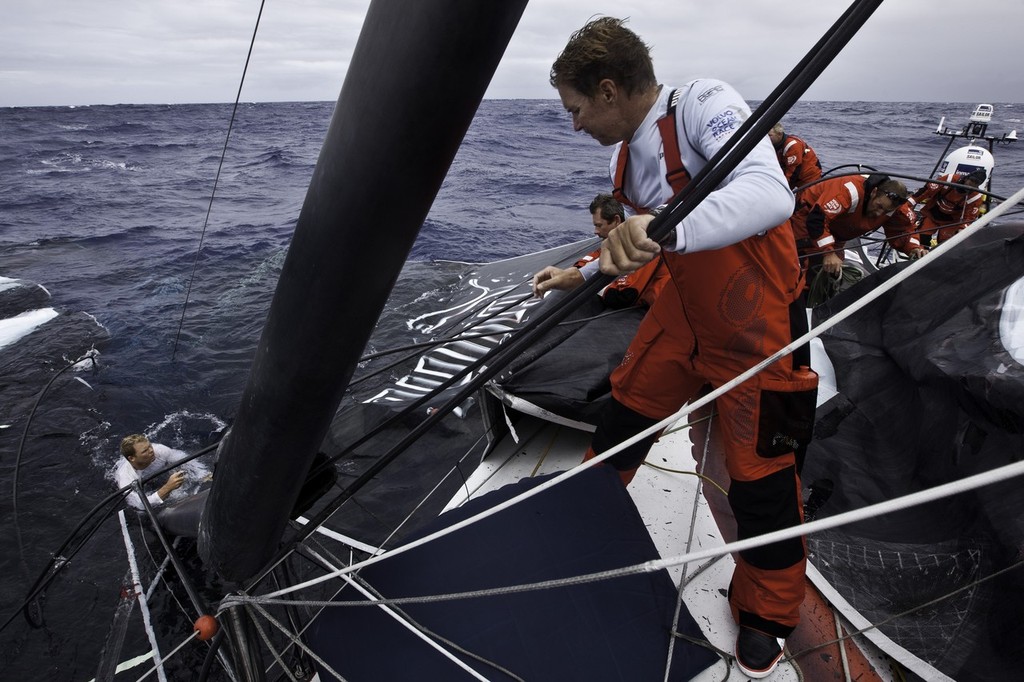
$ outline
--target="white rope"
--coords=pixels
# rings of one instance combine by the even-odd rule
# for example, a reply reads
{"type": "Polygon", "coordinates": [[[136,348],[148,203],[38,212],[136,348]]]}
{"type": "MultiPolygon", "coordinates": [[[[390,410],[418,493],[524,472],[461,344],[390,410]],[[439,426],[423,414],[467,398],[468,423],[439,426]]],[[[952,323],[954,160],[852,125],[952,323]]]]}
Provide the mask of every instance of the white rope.
{"type": "MultiPolygon", "coordinates": [[[[980,229],[1024,199],[1024,189],[1020,190],[967,229],[962,231],[929,253],[927,257],[915,261],[862,297],[855,303],[830,318],[772,355],[698,400],[685,406],[677,412],[602,453],[562,473],[530,490],[471,517],[405,545],[391,550],[387,554],[371,558],[335,572],[268,594],[267,598],[282,596],[358,570],[388,558],[393,557],[438,539],[504,510],[561,483],[593,466],[606,460],[628,447],[652,435],[710,403],[718,397],[754,376],[769,365],[786,356],[877,299],[945,254],[969,236],[969,231],[980,229]]],[[[752,538],[743,542],[756,542],[760,538],[752,538]]],[[[764,537],[769,537],[783,531],[777,531],[764,537]]],[[[797,526],[797,532],[792,537],[802,534],[797,526]]],[[[772,543],[784,538],[774,538],[772,543]]],[[[753,543],[750,547],[761,546],[753,543]]]]}
{"type": "MultiPolygon", "coordinates": [[[[651,560],[640,564],[562,579],[556,579],[514,586],[428,596],[381,599],[374,603],[358,601],[321,602],[277,599],[285,590],[263,596],[229,595],[222,601],[220,611],[237,605],[256,604],[335,606],[359,606],[426,603],[509,594],[574,585],[643,573],[653,573],[673,566],[744,551],[770,544],[873,518],[877,516],[936,501],[943,498],[1024,475],[1024,461],[1022,461],[904,496],[814,521],[716,547],[691,552],[664,559],[651,560]]],[[[346,570],[338,570],[335,574],[344,574],[346,570]]]]}
{"type": "Polygon", "coordinates": [[[149,669],[137,679],[137,682],[141,682],[143,680],[155,671],[158,672],[158,676],[163,680],[163,664],[170,659],[179,651],[196,637],[199,635],[198,631],[195,631],[181,643],[167,654],[162,661],[158,661],[153,667],[149,669]]]}

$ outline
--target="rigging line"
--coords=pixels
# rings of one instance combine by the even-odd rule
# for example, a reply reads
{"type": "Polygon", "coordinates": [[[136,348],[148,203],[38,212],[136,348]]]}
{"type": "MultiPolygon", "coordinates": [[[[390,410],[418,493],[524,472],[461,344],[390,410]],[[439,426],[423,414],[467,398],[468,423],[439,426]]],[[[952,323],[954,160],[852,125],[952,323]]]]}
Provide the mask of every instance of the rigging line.
{"type": "MultiPolygon", "coordinates": [[[[845,678],[848,681],[852,680],[850,668],[845,642],[841,641],[837,642],[841,657],[845,678]]],[[[833,614],[837,632],[837,636],[840,640],[844,639],[843,628],[838,612],[833,608],[833,614]]]]}
{"type": "MultiPolygon", "coordinates": [[[[881,227],[854,238],[858,240],[863,244],[885,244],[899,239],[904,236],[920,235],[925,231],[921,228],[898,234],[892,237],[886,236],[883,229],[881,227]]],[[[941,228],[951,228],[958,227],[962,228],[972,224],[973,221],[960,220],[960,221],[939,226],[941,228]]],[[[812,256],[821,254],[807,254],[812,256]]]]}
{"type": "Polygon", "coordinates": [[[872,623],[868,626],[851,632],[832,641],[827,641],[792,654],[787,658],[791,660],[804,656],[817,650],[867,633],[872,630],[878,630],[884,625],[892,621],[912,614],[922,609],[939,604],[944,601],[951,598],[964,591],[975,588],[983,584],[1024,566],[1024,559],[1000,569],[988,575],[961,586],[921,604],[911,607],[902,612],[890,615],[876,623],[872,623]]]}
{"type": "Polygon", "coordinates": [[[73,557],[82,548],[89,538],[97,532],[103,523],[116,512],[116,505],[107,511],[89,530],[78,546],[64,556],[65,550],[72,544],[80,530],[88,523],[91,518],[108,506],[119,504],[122,498],[124,490],[110,495],[92,509],[75,527],[56,551],[52,553],[51,558],[33,585],[29,590],[21,605],[0,625],[0,633],[14,620],[19,612],[25,612],[30,625],[34,627],[40,627],[45,624],[37,624],[30,619],[26,610],[56,577],[63,568],[68,565],[73,557]]]}
{"type": "MultiPolygon", "coordinates": [[[[358,362],[364,362],[403,351],[438,345],[456,340],[498,335],[498,332],[483,332],[465,336],[461,335],[505,312],[519,304],[523,303],[534,297],[532,292],[511,301],[507,305],[468,327],[458,331],[459,336],[447,336],[439,339],[409,344],[367,354],[359,358],[358,362]]],[[[488,305],[498,302],[491,301],[488,305]]]]}
{"type": "MultiPolygon", "coordinates": [[[[879,174],[894,178],[917,181],[927,184],[937,184],[956,189],[967,190],[967,193],[977,193],[1001,202],[1006,201],[1006,197],[998,195],[988,190],[959,183],[918,176],[875,169],[867,166],[862,167],[870,170],[870,174],[879,174]]],[[[808,188],[829,180],[866,174],[858,171],[851,171],[828,176],[823,174],[821,178],[808,183],[793,190],[794,194],[798,196],[802,192],[808,188]]],[[[913,199],[911,191],[907,198],[909,200],[913,199]]],[[[845,167],[841,165],[834,170],[845,167]]]]}
{"type": "Polygon", "coordinates": [[[157,662],[154,666],[150,668],[137,679],[137,682],[141,682],[151,675],[155,671],[160,674],[161,679],[165,679],[162,675],[164,662],[168,661],[173,656],[199,635],[199,631],[194,631],[187,638],[167,654],[162,661],[157,662]]]}
{"type": "Polygon", "coordinates": [[[78,359],[62,368],[53,375],[36,397],[32,407],[27,416],[24,428],[20,439],[13,469],[12,484],[12,516],[19,553],[19,564],[26,582],[31,578],[25,556],[24,545],[19,520],[19,511],[18,507],[20,467],[29,430],[40,403],[58,377],[68,370],[73,368],[86,361],[91,362],[94,369],[96,365],[95,357],[99,354],[93,347],[78,359]]]}
{"type": "MultiPolygon", "coordinates": [[[[114,515],[126,495],[131,492],[134,484],[129,484],[107,496],[85,515],[68,535],[56,551],[52,553],[52,557],[33,585],[18,611],[24,611],[47,586],[56,578],[59,573],[95,534],[106,520],[114,515]],[[105,509],[104,514],[94,522],[74,548],[64,556],[66,550],[77,538],[78,534],[92,518],[105,509]]],[[[217,447],[216,443],[202,449],[139,480],[141,485],[180,465],[207,453],[217,447]]],[[[16,611],[0,626],[0,631],[6,628],[16,616],[16,611]]],[[[29,624],[36,626],[29,618],[29,624]]]]}
{"type": "MultiPolygon", "coordinates": [[[[162,581],[166,587],[167,585],[164,576],[166,569],[170,562],[169,557],[165,557],[159,565],[155,575],[145,593],[147,598],[151,598],[162,581]]],[[[148,543],[144,543],[147,549],[147,553],[155,566],[157,565],[154,555],[149,547],[148,543]]],[[[182,537],[176,537],[172,545],[176,549],[182,537]]]]}
{"type": "Polygon", "coordinates": [[[685,580],[683,586],[684,589],[688,586],[705,571],[723,559],[725,555],[712,558],[697,567],[694,572],[688,575],[685,580]]]}
{"type": "MultiPolygon", "coordinates": [[[[311,555],[316,553],[310,543],[315,544],[320,551],[328,556],[339,565],[344,565],[345,562],[336,556],[323,545],[316,536],[312,536],[308,541],[297,546],[292,556],[306,561],[321,569],[324,567],[311,555]]],[[[312,627],[324,609],[322,607],[318,609],[306,608],[307,616],[305,625],[294,624],[294,634],[301,638],[308,628],[312,627]]],[[[332,600],[348,588],[348,582],[342,581],[342,585],[335,590],[331,598],[332,600]]],[[[288,653],[294,641],[283,648],[282,653],[288,653]]],[[[273,664],[266,669],[264,673],[269,673],[273,668],[273,664]]]]}
{"type": "Polygon", "coordinates": [[[118,511],[118,516],[130,569],[133,580],[133,585],[139,604],[145,632],[150,643],[152,658],[159,669],[158,676],[161,682],[166,682],[166,677],[162,668],[162,661],[166,659],[161,654],[152,623],[151,614],[148,603],[148,596],[141,588],[141,581],[134,544],[131,539],[123,509],[118,511]]]}
{"type": "Polygon", "coordinates": [[[665,209],[648,225],[647,232],[651,239],[659,242],[667,236],[670,229],[686,217],[708,194],[714,190],[750,151],[765,138],[770,128],[791,108],[881,4],[882,0],[855,0],[843,14],[762,103],[686,186],[667,204],[665,209]]]}
{"type": "MultiPolygon", "coordinates": [[[[182,614],[187,619],[194,620],[177,595],[172,588],[170,584],[164,577],[166,566],[170,564],[171,560],[171,555],[167,553],[160,567],[158,574],[154,578],[149,588],[146,593],[147,599],[152,597],[152,596],[162,581],[167,593],[175,603],[182,614]]],[[[149,544],[145,539],[145,531],[143,519],[140,514],[134,514],[139,527],[139,531],[143,538],[143,544],[152,563],[156,566],[156,559],[149,544]]],[[[179,536],[171,546],[177,548],[179,536]]],[[[123,509],[117,513],[123,514],[123,509]]]]}
{"type": "MultiPolygon", "coordinates": [[[[305,626],[299,627],[297,623],[293,623],[294,631],[284,632],[289,643],[282,648],[281,653],[287,653],[293,645],[298,644],[301,650],[301,638],[307,629],[312,626],[323,610],[321,606],[313,616],[308,618],[305,626]]],[[[318,563],[306,553],[314,553],[315,552],[305,543],[296,547],[294,554],[316,565],[318,563]]],[[[320,544],[315,537],[311,540],[316,543],[324,553],[340,564],[344,563],[320,544]]],[[[344,584],[334,592],[333,598],[346,589],[348,585],[344,584]]],[[[265,675],[270,673],[276,664],[272,664],[263,671],[265,675]]],[[[298,654],[300,661],[302,652],[298,654]]],[[[204,676],[199,680],[206,680],[204,676]]],[[[224,631],[219,629],[218,634],[224,631]]]]}
{"type": "MultiPolygon", "coordinates": [[[[444,657],[450,659],[454,664],[463,669],[473,677],[486,682],[486,678],[481,675],[444,648],[432,638],[436,636],[399,609],[382,604],[381,610],[410,632],[444,657]]],[[[364,581],[359,580],[351,576],[345,576],[344,581],[371,602],[377,602],[380,598],[380,594],[364,581]]],[[[312,555],[329,571],[337,570],[335,566],[322,557],[311,551],[312,555]]],[[[470,652],[464,651],[475,658],[480,658],[470,652]]]]}
{"type": "MultiPolygon", "coordinates": [[[[248,616],[260,637],[263,643],[265,649],[269,650],[275,662],[292,682],[299,682],[299,681],[288,666],[281,657],[273,643],[258,620],[249,611],[248,616]]],[[[282,629],[286,632],[286,639],[293,639],[293,636],[281,625],[282,629]]]]}
{"type": "MultiPolygon", "coordinates": [[[[681,424],[666,428],[662,435],[668,435],[691,428],[703,422],[711,422],[711,414],[707,417],[702,417],[695,419],[693,419],[681,424]]],[[[672,471],[669,469],[664,469],[667,471],[672,471]]]]}
{"type": "MultiPolygon", "coordinates": [[[[887,293],[893,288],[943,256],[972,234],[974,231],[962,231],[932,251],[930,257],[913,261],[906,267],[852,304],[823,322],[772,355],[689,405],[582,464],[547,481],[526,493],[501,503],[489,511],[464,520],[448,528],[424,537],[414,542],[392,550],[386,556],[393,556],[459,529],[491,514],[509,507],[530,496],[558,484],[590,467],[604,461],[620,451],[652,435],[706,405],[738,385],[750,379],[772,363],[786,356],[887,293]]],[[[976,227],[980,229],[1001,215],[1010,207],[1024,200],[1024,189],[1021,189],[1008,200],[976,222],[976,227]]],[[[381,561],[384,557],[373,557],[355,566],[354,570],[381,561]]]]}
{"type": "Polygon", "coordinates": [[[709,641],[702,639],[696,639],[678,631],[673,628],[668,631],[673,639],[680,639],[694,646],[698,646],[709,650],[715,653],[727,667],[730,671],[725,678],[727,681],[728,677],[731,672],[730,664],[735,658],[735,656],[715,646],[709,641]]]}
{"type": "MultiPolygon", "coordinates": [[[[336,678],[342,682],[345,682],[345,678],[338,673],[310,648],[299,638],[292,638],[292,642],[300,648],[336,678]]],[[[252,604],[253,608],[259,612],[267,621],[273,625],[287,637],[291,637],[289,631],[258,604],[252,604]]],[[[253,618],[254,623],[257,621],[253,618]]]]}
{"type": "MultiPolygon", "coordinates": [[[[667,206],[675,206],[662,212],[647,227],[652,239],[665,238],[671,226],[676,224],[717,187],[755,145],[764,140],[769,128],[792,106],[880,4],[882,0],[856,0],[775,90],[723,145],[682,191],[667,206]]],[[[269,567],[274,566],[293,544],[313,532],[312,528],[328,517],[356,491],[371,480],[423,434],[499,372],[525,348],[580,306],[585,300],[615,278],[599,272],[554,305],[541,312],[536,322],[512,336],[509,342],[488,352],[481,361],[487,363],[487,367],[464,385],[446,402],[380,457],[355,481],[325,506],[300,536],[286,544],[246,586],[252,586],[262,579],[269,567]]],[[[424,395],[388,421],[393,423],[423,406],[431,397],[424,395]]],[[[438,386],[437,391],[445,390],[470,373],[464,370],[438,386]]],[[[349,450],[329,458],[333,463],[349,450]]],[[[356,441],[352,448],[366,441],[365,437],[356,441]]]]}
{"type": "Polygon", "coordinates": [[[798,194],[807,188],[829,179],[854,175],[859,175],[870,174],[879,172],[875,167],[859,163],[853,163],[849,164],[843,164],[823,172],[821,177],[806,184],[793,189],[794,194],[798,194]],[[858,170],[832,174],[837,171],[846,168],[854,168],[858,170]]]}
{"type": "MultiPolygon", "coordinates": [[[[384,546],[413,515],[442,484],[448,477],[457,472],[462,478],[465,487],[466,481],[460,466],[479,444],[492,433],[494,427],[488,427],[468,449],[461,459],[448,471],[443,479],[418,503],[416,508],[408,514],[406,518],[393,529],[388,537],[383,540],[377,547],[368,546],[360,548],[353,544],[354,540],[350,538],[341,538],[331,535],[327,535],[351,548],[358,549],[372,555],[385,551],[384,546]]],[[[286,559],[288,555],[299,550],[313,535],[309,534],[295,541],[291,549],[283,554],[274,565],[278,565],[286,559]]],[[[387,525],[374,514],[372,510],[362,507],[354,497],[350,497],[347,501],[351,501],[383,526],[387,525]]],[[[321,529],[326,519],[317,522],[314,532],[321,529]]],[[[308,520],[301,520],[303,526],[311,524],[308,520]]],[[[471,496],[471,492],[467,490],[466,497],[467,501],[471,496]]],[[[296,526],[296,522],[292,521],[292,526],[296,526]]]]}
{"type": "MultiPolygon", "coordinates": [[[[323,568],[310,554],[315,555],[315,551],[307,542],[296,547],[294,555],[315,565],[319,568],[323,568]]],[[[308,629],[313,625],[325,608],[320,607],[309,617],[304,625],[300,627],[295,627],[294,634],[300,639],[308,629]]],[[[337,557],[314,536],[309,539],[317,545],[320,550],[338,564],[342,566],[345,562],[337,557]]],[[[343,581],[341,587],[337,588],[331,598],[332,600],[344,591],[349,585],[343,581]]],[[[285,653],[296,643],[292,641],[282,649],[282,653],[285,653]]],[[[269,673],[273,668],[273,664],[266,669],[264,673],[269,673]]],[[[314,609],[307,609],[308,612],[314,609]]]]}
{"type": "MultiPolygon", "coordinates": [[[[545,428],[543,427],[534,429],[526,436],[517,442],[517,448],[510,448],[508,453],[504,460],[494,466],[492,471],[483,480],[478,482],[477,487],[470,491],[467,484],[466,488],[465,499],[460,500],[455,507],[461,507],[472,499],[474,495],[482,489],[509,464],[512,460],[516,458],[517,454],[527,448],[536,439],[543,435],[545,428]]],[[[487,433],[493,432],[493,426],[487,433]]]]}
{"type": "MultiPolygon", "coordinates": [[[[460,599],[478,598],[576,585],[645,573],[652,573],[679,565],[740,552],[846,525],[868,520],[1024,475],[1024,461],[1010,464],[962,479],[831,516],[753,537],[666,558],[649,560],[640,564],[575,576],[510,586],[446,594],[382,599],[379,604],[402,604],[431,603],[460,599]]],[[[277,599],[282,595],[291,593],[336,577],[342,577],[384,558],[394,556],[460,529],[496,512],[501,511],[538,491],[542,491],[592,465],[594,458],[530,491],[410,544],[398,548],[379,558],[372,558],[335,571],[328,575],[261,596],[229,595],[220,603],[219,611],[250,604],[300,604],[350,607],[376,605],[361,601],[329,602],[277,599]]]]}
{"type": "Polygon", "coordinates": [[[172,348],[171,361],[174,361],[179,340],[198,264],[199,257],[212,211],[213,204],[227,151],[229,142],[239,105],[242,91],[254,46],[265,1],[261,0],[260,5],[238,87],[231,115],[208,204],[194,261],[188,283],[182,311],[172,348]]]}
{"type": "MultiPolygon", "coordinates": [[[[285,617],[291,630],[301,637],[300,631],[303,620],[308,623],[312,617],[310,609],[305,609],[300,613],[299,607],[285,607],[285,617]]],[[[300,650],[289,654],[292,645],[288,643],[279,650],[282,658],[288,653],[292,658],[291,669],[298,671],[312,668],[312,664],[303,655],[300,650]]],[[[283,563],[277,567],[273,573],[274,585],[294,582],[294,578],[287,563],[283,563]]],[[[266,666],[263,672],[264,676],[268,676],[277,664],[276,662],[266,666]]]]}
{"type": "Polygon", "coordinates": [[[480,443],[488,434],[484,433],[472,444],[458,461],[445,475],[423,498],[391,532],[379,545],[377,551],[382,551],[387,543],[396,536],[403,526],[410,521],[416,513],[441,487],[453,474],[460,471],[460,466],[473,452],[480,443]]]}
{"type": "MultiPolygon", "coordinates": [[[[696,530],[698,511],[702,494],[703,481],[707,479],[717,488],[724,493],[724,489],[709,477],[705,476],[704,470],[709,457],[714,411],[714,404],[708,410],[707,421],[702,455],[696,471],[692,472],[698,478],[694,490],[688,534],[684,547],[686,551],[690,550],[696,530]]],[[[683,590],[690,580],[686,574],[687,564],[680,573],[677,589],[677,598],[672,622],[674,628],[678,623],[684,601],[683,596],[683,590]]],[[[664,682],[669,682],[672,661],[674,656],[675,638],[670,638],[666,662],[664,682]]]]}
{"type": "Polygon", "coordinates": [[[161,528],[151,504],[144,492],[141,484],[137,481],[134,485],[136,491],[153,526],[154,530],[164,549],[171,561],[188,596],[199,617],[209,613],[209,609],[194,587],[178,557],[174,553],[173,549],[167,539],[162,528],[161,528]]]}
{"type": "Polygon", "coordinates": [[[715,405],[710,405],[707,420],[705,438],[701,460],[698,467],[698,471],[693,472],[698,478],[693,502],[688,540],[686,546],[687,550],[690,548],[695,530],[697,514],[700,499],[703,494],[702,485],[705,480],[709,481],[716,488],[728,497],[728,493],[719,484],[704,473],[705,468],[709,458],[710,444],[713,425],[713,417],[715,413],[715,405]]]}
{"type": "MultiPolygon", "coordinates": [[[[364,356],[360,361],[414,348],[435,347],[459,341],[503,336],[515,330],[504,331],[482,332],[468,335],[462,334],[455,336],[412,344],[364,356]]],[[[346,390],[384,372],[421,356],[420,352],[413,352],[391,363],[350,381],[346,390]]],[[[630,306],[625,308],[608,310],[588,317],[568,319],[561,322],[557,326],[569,326],[578,325],[610,316],[627,312],[637,306],[630,306]]],[[[534,295],[533,294],[516,300],[519,304],[526,301],[534,295]]],[[[486,365],[481,359],[472,363],[473,367],[486,365]]],[[[443,391],[433,389],[429,395],[434,396],[443,391]]],[[[479,325],[473,325],[467,329],[471,329],[479,325]]]]}
{"type": "MultiPolygon", "coordinates": [[[[461,458],[452,466],[441,480],[437,482],[433,488],[427,492],[412,510],[408,513],[406,517],[391,530],[388,536],[374,547],[370,545],[371,549],[363,549],[370,554],[378,554],[385,551],[385,545],[396,536],[403,526],[411,520],[416,513],[441,487],[454,473],[461,473],[460,466],[473,452],[477,447],[490,433],[489,428],[472,443],[461,458]]],[[[382,519],[377,518],[370,510],[363,508],[366,513],[370,515],[382,525],[385,525],[382,519]]],[[[307,540],[312,536],[308,536],[296,544],[296,551],[307,540]]],[[[467,491],[467,500],[469,495],[467,491]]]]}
{"type": "MultiPolygon", "coordinates": [[[[466,335],[461,333],[457,336],[449,337],[411,344],[405,346],[384,351],[365,356],[359,362],[401,351],[429,347],[436,347],[460,341],[482,338],[500,337],[510,332],[506,331],[492,331],[466,335]]],[[[400,358],[389,364],[370,372],[350,381],[346,390],[386,371],[422,356],[419,350],[415,351],[400,358]]]]}
{"type": "MultiPolygon", "coordinates": [[[[438,644],[440,642],[464,655],[499,671],[519,682],[525,682],[522,678],[496,663],[459,645],[422,625],[408,613],[397,607],[382,606],[381,609],[403,626],[411,631],[420,638],[430,647],[435,649],[443,656],[450,659],[478,679],[488,680],[460,661],[438,644]]],[[[376,601],[382,598],[380,592],[364,580],[354,576],[345,576],[345,581],[369,600],[376,601]]],[[[329,570],[336,570],[335,566],[312,551],[313,556],[318,560],[329,570]]]]}

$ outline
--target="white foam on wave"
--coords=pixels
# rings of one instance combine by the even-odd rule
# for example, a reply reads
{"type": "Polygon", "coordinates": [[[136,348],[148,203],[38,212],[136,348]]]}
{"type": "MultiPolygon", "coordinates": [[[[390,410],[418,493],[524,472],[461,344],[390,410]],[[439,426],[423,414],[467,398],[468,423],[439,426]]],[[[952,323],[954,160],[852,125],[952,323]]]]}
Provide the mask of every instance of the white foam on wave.
{"type": "Polygon", "coordinates": [[[37,287],[43,291],[49,297],[50,293],[46,288],[39,284],[25,281],[26,280],[14,279],[0,276],[0,292],[19,287],[28,287],[32,286],[37,287]]]}
{"type": "Polygon", "coordinates": [[[10,318],[0,320],[0,349],[19,340],[58,315],[57,311],[52,308],[44,308],[25,312],[10,318]]]}

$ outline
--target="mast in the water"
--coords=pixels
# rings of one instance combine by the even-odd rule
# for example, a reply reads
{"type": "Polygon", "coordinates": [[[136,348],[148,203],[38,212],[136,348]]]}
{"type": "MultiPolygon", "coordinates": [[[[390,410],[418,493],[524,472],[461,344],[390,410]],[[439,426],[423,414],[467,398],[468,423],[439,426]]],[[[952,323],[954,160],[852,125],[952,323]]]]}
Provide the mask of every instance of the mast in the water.
{"type": "Polygon", "coordinates": [[[253,576],[273,556],[312,461],[323,440],[361,354],[526,4],[526,0],[487,2],[476,0],[373,0],[369,9],[293,237],[233,428],[222,445],[214,483],[200,526],[199,548],[206,562],[227,580],[243,581],[253,576]]]}

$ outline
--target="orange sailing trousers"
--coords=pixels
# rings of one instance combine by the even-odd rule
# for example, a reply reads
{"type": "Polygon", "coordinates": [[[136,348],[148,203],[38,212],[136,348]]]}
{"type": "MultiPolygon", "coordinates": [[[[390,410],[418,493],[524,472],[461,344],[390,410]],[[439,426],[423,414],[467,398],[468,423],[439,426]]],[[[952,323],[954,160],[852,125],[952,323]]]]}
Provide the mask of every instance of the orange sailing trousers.
{"type": "MultiPolygon", "coordinates": [[[[673,267],[675,284],[669,283],[641,325],[620,366],[612,373],[613,404],[602,416],[590,450],[598,453],[673,413],[700,394],[705,386],[719,387],[785,345],[806,327],[806,313],[789,288],[776,286],[753,269],[743,268],[743,279],[733,276],[702,296],[710,305],[685,305],[681,297],[694,282],[683,283],[673,267]]],[[[731,480],[729,498],[740,540],[802,523],[802,507],[797,460],[811,438],[818,376],[809,370],[807,349],[776,362],[716,400],[715,409],[724,440],[726,467],[731,480]]],[[[805,550],[802,537],[739,553],[729,597],[736,622],[779,637],[787,637],[797,624],[804,593],[805,550]]],[[[612,457],[609,462],[625,474],[641,464],[655,438],[650,438],[612,457]]],[[[798,279],[793,275],[787,285],[794,286],[798,279]]]]}

